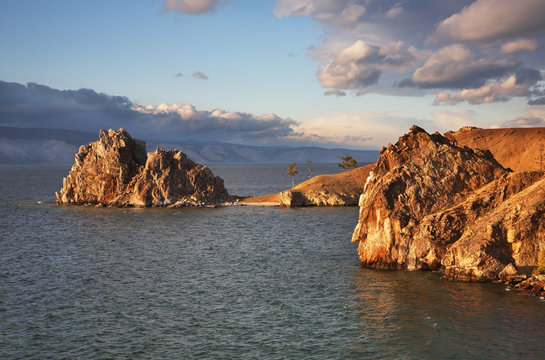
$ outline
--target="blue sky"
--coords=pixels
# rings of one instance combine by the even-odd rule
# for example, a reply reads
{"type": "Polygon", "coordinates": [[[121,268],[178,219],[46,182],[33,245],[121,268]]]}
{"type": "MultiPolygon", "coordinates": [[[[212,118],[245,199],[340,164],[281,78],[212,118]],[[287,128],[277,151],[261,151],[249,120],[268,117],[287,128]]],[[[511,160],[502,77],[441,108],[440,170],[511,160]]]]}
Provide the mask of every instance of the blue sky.
{"type": "Polygon", "coordinates": [[[240,143],[339,146],[362,148],[379,148],[406,132],[413,123],[432,131],[455,130],[464,125],[484,127],[521,126],[545,126],[545,96],[542,79],[545,62],[545,3],[541,0],[465,0],[456,2],[445,0],[236,0],[44,1],[3,0],[0,5],[0,79],[3,83],[0,92],[0,124],[27,127],[59,127],[95,131],[100,127],[124,126],[139,136],[208,139],[240,143]],[[126,97],[128,101],[112,103],[125,108],[112,112],[112,104],[104,105],[114,96],[126,97]],[[50,89],[32,87],[14,89],[12,84],[38,83],[50,89]],[[92,89],[98,97],[78,89],[92,89]]]}

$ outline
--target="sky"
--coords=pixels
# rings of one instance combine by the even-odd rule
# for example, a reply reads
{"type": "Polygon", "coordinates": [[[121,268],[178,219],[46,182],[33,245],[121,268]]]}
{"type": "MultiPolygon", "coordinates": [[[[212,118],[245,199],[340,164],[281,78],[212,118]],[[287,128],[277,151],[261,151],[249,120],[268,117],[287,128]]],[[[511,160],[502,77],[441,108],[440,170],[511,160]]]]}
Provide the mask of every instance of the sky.
{"type": "Polygon", "coordinates": [[[456,130],[465,125],[487,128],[545,125],[545,0],[139,0],[93,1],[55,0],[1,0],[0,5],[0,125],[97,131],[101,128],[125,127],[132,135],[149,140],[207,140],[256,145],[307,145],[375,149],[394,141],[415,123],[430,132],[456,130]]]}

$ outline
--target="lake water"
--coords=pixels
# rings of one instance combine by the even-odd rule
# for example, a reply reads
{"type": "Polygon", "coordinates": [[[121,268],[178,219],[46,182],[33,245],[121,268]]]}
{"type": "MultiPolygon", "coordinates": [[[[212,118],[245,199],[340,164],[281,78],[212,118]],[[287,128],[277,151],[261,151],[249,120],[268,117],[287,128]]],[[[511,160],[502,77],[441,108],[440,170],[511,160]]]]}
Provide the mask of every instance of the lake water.
{"type": "MultiPolygon", "coordinates": [[[[61,206],[50,204],[68,171],[68,167],[1,167],[0,172],[0,359],[545,359],[545,301],[505,289],[503,285],[449,282],[432,272],[383,271],[360,268],[355,245],[349,242],[357,220],[357,208],[321,208],[289,209],[254,207],[229,207],[214,209],[121,209],[61,206]]],[[[230,193],[241,195],[260,195],[285,189],[292,184],[284,165],[246,166],[211,166],[216,174],[222,176],[230,193]]],[[[322,171],[336,171],[333,166],[315,166],[322,171]]]]}

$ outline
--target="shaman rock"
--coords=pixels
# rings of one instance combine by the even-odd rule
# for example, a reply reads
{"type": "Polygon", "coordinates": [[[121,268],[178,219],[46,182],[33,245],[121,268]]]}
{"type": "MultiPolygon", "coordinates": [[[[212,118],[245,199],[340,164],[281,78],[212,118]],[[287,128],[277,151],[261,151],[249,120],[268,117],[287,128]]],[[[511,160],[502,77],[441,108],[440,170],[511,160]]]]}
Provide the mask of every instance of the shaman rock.
{"type": "Polygon", "coordinates": [[[159,149],[146,155],[145,142],[132,138],[124,128],[117,131],[111,130],[101,130],[99,140],[80,147],[69,175],[63,181],[63,187],[56,195],[58,204],[98,204],[110,206],[190,206],[216,204],[226,201],[229,197],[221,178],[214,176],[209,168],[195,163],[180,151],[159,149]]]}

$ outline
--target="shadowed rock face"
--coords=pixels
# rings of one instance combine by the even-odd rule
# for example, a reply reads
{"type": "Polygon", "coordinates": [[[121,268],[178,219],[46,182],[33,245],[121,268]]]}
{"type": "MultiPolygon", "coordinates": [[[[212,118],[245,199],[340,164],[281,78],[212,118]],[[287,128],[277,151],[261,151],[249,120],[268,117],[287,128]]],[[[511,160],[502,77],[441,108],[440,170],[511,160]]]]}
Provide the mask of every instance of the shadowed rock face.
{"type": "Polygon", "coordinates": [[[536,265],[539,248],[545,249],[545,242],[534,233],[541,230],[545,223],[539,216],[545,203],[545,194],[540,198],[536,187],[543,182],[541,173],[511,173],[505,169],[486,151],[458,147],[440,134],[430,135],[418,127],[412,127],[410,133],[401,137],[397,143],[383,150],[374,170],[369,176],[359,203],[360,209],[359,222],[354,232],[352,241],[358,243],[358,253],[363,266],[387,268],[441,270],[450,278],[464,280],[487,280],[495,278],[509,263],[522,272],[536,265]]]}
{"type": "Polygon", "coordinates": [[[58,204],[101,204],[111,206],[194,206],[220,203],[227,200],[229,196],[220,177],[215,177],[207,167],[195,163],[180,151],[159,149],[146,154],[145,142],[132,138],[124,128],[118,131],[110,130],[101,130],[99,140],[80,147],[69,175],[64,179],[62,189],[56,193],[58,204]]]}

